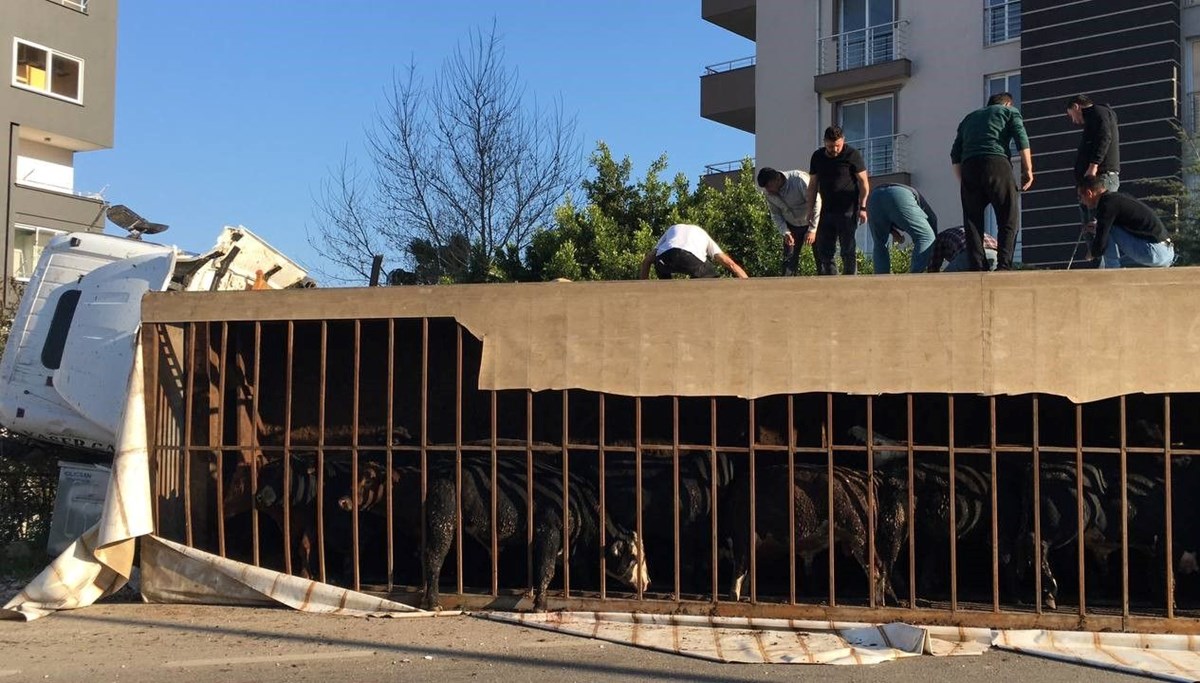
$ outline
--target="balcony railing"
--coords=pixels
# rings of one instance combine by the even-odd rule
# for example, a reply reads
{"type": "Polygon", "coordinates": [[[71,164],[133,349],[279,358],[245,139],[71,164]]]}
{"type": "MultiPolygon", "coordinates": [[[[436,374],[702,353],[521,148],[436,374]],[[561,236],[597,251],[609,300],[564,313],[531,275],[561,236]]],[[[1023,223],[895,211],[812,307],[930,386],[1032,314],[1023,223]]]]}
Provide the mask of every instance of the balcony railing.
{"type": "Polygon", "coordinates": [[[75,9],[81,12],[86,12],[87,10],[88,0],[50,0],[51,2],[75,9]]]}
{"type": "Polygon", "coordinates": [[[1004,42],[1018,38],[1021,32],[1021,0],[1010,0],[1001,4],[989,5],[984,8],[984,41],[986,45],[990,45],[1004,42]]]}
{"type": "Polygon", "coordinates": [[[819,41],[820,52],[819,69],[820,74],[843,71],[901,59],[906,57],[908,20],[901,20],[823,37],[819,41]]]}
{"type": "Polygon", "coordinates": [[[706,66],[703,75],[710,75],[717,74],[756,65],[756,56],[750,56],[706,66]]]}
{"type": "MultiPolygon", "coordinates": [[[[740,171],[743,163],[743,159],[738,160],[709,164],[704,167],[704,175],[720,174],[740,171]]],[[[753,158],[751,162],[753,165],[753,158]]]]}
{"type": "Polygon", "coordinates": [[[874,137],[855,140],[847,140],[847,144],[859,150],[863,156],[870,175],[881,175],[907,171],[907,134],[895,134],[895,135],[874,137]]]}
{"type": "MultiPolygon", "coordinates": [[[[1197,133],[1200,122],[1198,115],[1200,112],[1200,92],[1190,92],[1185,94],[1182,104],[1181,122],[1186,132],[1192,135],[1197,133]]],[[[1196,2],[1200,5],[1200,0],[1196,2]]]]}

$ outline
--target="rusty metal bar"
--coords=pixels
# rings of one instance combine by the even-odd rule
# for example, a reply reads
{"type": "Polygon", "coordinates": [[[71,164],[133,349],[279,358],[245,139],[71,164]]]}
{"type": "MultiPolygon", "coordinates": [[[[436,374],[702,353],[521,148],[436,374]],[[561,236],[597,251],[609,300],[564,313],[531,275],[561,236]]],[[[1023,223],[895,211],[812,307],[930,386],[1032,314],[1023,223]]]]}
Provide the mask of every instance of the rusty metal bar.
{"type": "MultiPolygon", "coordinates": [[[[1043,615],[1042,584],[1041,568],[1042,556],[1040,472],[1040,401],[1038,393],[1032,396],[1032,434],[1033,438],[1032,451],[1032,472],[1034,536],[1034,543],[1033,556],[1034,560],[1033,571],[1035,586],[1035,612],[1039,615],[1043,615]]],[[[1025,542],[1022,538],[1018,542],[1025,542]]]]}
{"type": "MultiPolygon", "coordinates": [[[[420,480],[420,537],[422,557],[428,552],[427,544],[428,486],[428,418],[429,342],[429,319],[424,316],[421,320],[421,357],[419,438],[420,480]]],[[[421,561],[422,582],[440,583],[440,576],[430,577],[426,574],[425,562],[421,561]]]]}
{"type": "Polygon", "coordinates": [[[227,363],[227,351],[228,323],[223,321],[220,325],[221,335],[218,358],[218,399],[216,405],[216,420],[218,427],[216,458],[216,497],[218,508],[217,522],[218,528],[218,552],[221,557],[226,557],[226,539],[224,497],[224,467],[223,463],[224,449],[224,424],[225,382],[227,363]]]}
{"type": "MultiPolygon", "coordinates": [[[[757,478],[756,453],[754,447],[749,447],[748,458],[750,477],[749,481],[750,491],[749,521],[751,532],[750,536],[749,559],[750,581],[750,604],[757,604],[758,573],[757,568],[757,478]]],[[[749,423],[749,443],[753,444],[755,440],[756,402],[752,397],[749,401],[748,411],[749,423]]]]}
{"type": "MultiPolygon", "coordinates": [[[[638,396],[634,398],[635,404],[635,441],[634,445],[635,467],[635,504],[636,508],[635,523],[637,537],[644,545],[645,537],[643,523],[643,424],[642,398],[638,396]]],[[[640,581],[636,587],[636,597],[638,601],[642,601],[645,595],[640,581]]]]}
{"type": "Polygon", "coordinates": [[[186,546],[194,547],[194,537],[192,507],[191,464],[193,429],[194,385],[196,346],[196,323],[188,323],[184,349],[187,357],[185,368],[186,375],[184,405],[183,470],[183,484],[186,546]]]}
{"type": "Polygon", "coordinates": [[[1083,459],[1082,408],[1081,404],[1074,404],[1075,420],[1076,450],[1075,468],[1076,480],[1076,511],[1077,515],[1076,540],[1078,567],[1078,591],[1079,601],[1078,610],[1081,617],[1086,615],[1085,576],[1084,510],[1083,459]]]}
{"type": "Polygon", "coordinates": [[[868,603],[870,608],[876,608],[878,599],[884,599],[884,596],[877,595],[876,588],[879,580],[876,576],[877,570],[877,556],[875,544],[875,518],[877,511],[877,503],[874,493],[875,484],[874,475],[874,409],[872,396],[866,396],[867,420],[867,441],[866,445],[867,463],[867,495],[868,501],[867,510],[868,514],[867,527],[868,559],[868,603]]]}
{"type": "Polygon", "coordinates": [[[949,544],[950,576],[950,609],[952,613],[958,611],[958,600],[957,551],[957,518],[956,473],[955,402],[954,395],[948,395],[948,448],[949,524],[948,528],[949,544]]]}
{"type": "MultiPolygon", "coordinates": [[[[353,366],[351,436],[351,498],[352,502],[351,519],[351,549],[353,585],[355,591],[361,587],[360,560],[359,488],[357,484],[359,477],[359,459],[360,437],[359,432],[361,397],[361,319],[354,319],[353,366]]],[[[317,501],[318,507],[323,507],[324,496],[318,496],[317,501]]]]}
{"type": "MultiPolygon", "coordinates": [[[[165,398],[165,390],[159,383],[159,360],[163,352],[165,330],[163,325],[156,324],[149,328],[153,338],[147,366],[146,385],[146,398],[154,397],[147,401],[148,410],[147,423],[153,427],[152,456],[149,460],[151,482],[160,485],[159,479],[164,436],[164,426],[159,422],[165,398]]],[[[160,518],[160,501],[162,497],[162,488],[153,494],[152,517],[156,529],[161,529],[160,518]]]]}
{"type": "Polygon", "coordinates": [[[824,437],[827,450],[827,516],[828,567],[829,573],[828,582],[829,590],[828,603],[831,608],[836,607],[836,551],[834,500],[834,452],[833,393],[826,393],[826,432],[824,437]]]}
{"type": "Polygon", "coordinates": [[[990,459],[990,483],[991,527],[992,548],[991,552],[993,612],[1000,612],[999,573],[999,549],[998,500],[998,476],[996,442],[996,437],[998,426],[995,396],[989,396],[989,409],[990,435],[989,439],[990,459]]]}
{"type": "Polygon", "coordinates": [[[464,593],[463,557],[462,468],[462,326],[456,324],[455,360],[455,430],[454,434],[455,454],[455,493],[456,517],[455,533],[456,555],[456,584],[457,594],[461,597],[464,593]]]}
{"type": "MultiPolygon", "coordinates": [[[[325,471],[325,455],[326,437],[325,433],[328,349],[328,322],[322,319],[320,330],[320,347],[318,399],[318,427],[316,457],[317,500],[324,499],[325,471]]],[[[327,582],[325,525],[323,506],[317,505],[317,525],[318,571],[321,582],[327,582]]]]}
{"type": "Polygon", "coordinates": [[[527,558],[527,586],[533,587],[533,551],[534,533],[533,514],[534,494],[533,481],[534,475],[533,460],[534,456],[533,439],[533,392],[526,389],[526,509],[526,526],[527,536],[526,540],[527,558]]]}
{"type": "Polygon", "coordinates": [[[1129,525],[1127,455],[1126,451],[1127,439],[1127,411],[1126,398],[1123,394],[1119,399],[1120,424],[1119,428],[1120,458],[1120,479],[1121,535],[1121,549],[1122,565],[1121,569],[1122,587],[1122,616],[1128,620],[1130,616],[1129,581],[1129,525]]]}
{"type": "Polygon", "coordinates": [[[906,507],[908,556],[908,577],[909,599],[908,604],[911,609],[916,609],[915,528],[915,500],[914,443],[913,395],[910,393],[906,395],[906,449],[907,471],[906,475],[907,493],[906,507]]]}
{"type": "MultiPolygon", "coordinates": [[[[788,503],[788,519],[789,597],[789,604],[795,605],[797,601],[797,582],[795,556],[796,549],[795,542],[796,517],[795,512],[795,498],[793,488],[795,480],[795,446],[796,440],[794,410],[794,395],[790,393],[787,397],[787,433],[788,443],[787,460],[788,486],[786,486],[788,503]]],[[[753,440],[757,441],[757,431],[753,440]]]]}
{"type": "Polygon", "coordinates": [[[680,533],[680,444],[679,433],[680,429],[679,402],[678,396],[672,396],[673,425],[672,450],[673,477],[672,481],[673,491],[673,536],[674,540],[673,557],[674,584],[673,597],[677,602],[681,600],[680,553],[681,538],[680,533]]]}
{"type": "MultiPolygon", "coordinates": [[[[259,408],[261,363],[261,322],[254,322],[254,358],[252,374],[253,380],[253,385],[251,393],[251,426],[250,433],[254,463],[252,467],[252,492],[257,492],[257,471],[260,452],[259,447],[259,425],[261,421],[259,408]]],[[[260,554],[258,529],[260,518],[257,514],[257,506],[252,506],[254,528],[254,561],[255,565],[260,565],[260,554]]],[[[287,535],[285,530],[285,544],[287,544],[287,535]]],[[[284,519],[288,520],[288,515],[284,514],[284,519]]]]}
{"type": "Polygon", "coordinates": [[[1173,500],[1172,464],[1171,397],[1168,393],[1163,400],[1163,430],[1164,444],[1163,448],[1164,466],[1164,479],[1165,561],[1165,585],[1166,616],[1168,620],[1174,620],[1174,599],[1175,583],[1173,573],[1173,500]]]}
{"type": "Polygon", "coordinates": [[[606,406],[604,393],[598,393],[598,470],[599,524],[600,564],[599,578],[600,584],[600,601],[607,600],[606,571],[607,525],[606,490],[606,406]]]}
{"type": "Polygon", "coordinates": [[[561,403],[562,423],[561,427],[562,465],[561,477],[562,481],[562,532],[563,584],[563,599],[570,599],[570,545],[569,530],[570,524],[569,495],[569,403],[568,390],[564,389],[561,393],[561,403]]]}
{"type": "MultiPolygon", "coordinates": [[[[283,517],[285,525],[285,546],[290,546],[291,535],[289,535],[292,500],[291,493],[291,474],[290,470],[291,448],[292,399],[293,377],[294,323],[290,319],[287,323],[286,350],[284,423],[283,446],[284,475],[283,484],[283,517]]],[[[285,547],[285,573],[292,574],[291,547],[285,547]]],[[[317,498],[317,505],[321,506],[321,499],[317,498]]]]}
{"type": "MultiPolygon", "coordinates": [[[[711,553],[711,575],[712,603],[714,607],[720,602],[720,592],[718,582],[718,555],[717,540],[719,536],[717,501],[717,484],[716,480],[717,464],[717,435],[718,431],[717,416],[717,402],[715,397],[710,397],[709,401],[710,419],[710,437],[708,446],[710,459],[710,471],[714,474],[710,479],[710,497],[711,507],[710,511],[711,553]]],[[[753,540],[753,530],[751,530],[751,537],[753,540]]]]}
{"type": "Polygon", "coordinates": [[[490,522],[491,586],[491,592],[492,596],[498,596],[499,592],[498,557],[499,549],[497,517],[498,519],[498,453],[497,449],[498,439],[497,433],[498,429],[498,395],[496,390],[489,390],[490,404],[490,487],[490,522]]]}
{"type": "Polygon", "coordinates": [[[386,403],[386,427],[385,464],[386,468],[385,485],[385,515],[387,587],[389,594],[394,588],[395,567],[394,562],[395,551],[394,544],[395,533],[394,524],[394,496],[395,492],[393,487],[395,426],[395,319],[390,317],[387,321],[388,331],[388,348],[386,388],[387,392],[386,403]]]}

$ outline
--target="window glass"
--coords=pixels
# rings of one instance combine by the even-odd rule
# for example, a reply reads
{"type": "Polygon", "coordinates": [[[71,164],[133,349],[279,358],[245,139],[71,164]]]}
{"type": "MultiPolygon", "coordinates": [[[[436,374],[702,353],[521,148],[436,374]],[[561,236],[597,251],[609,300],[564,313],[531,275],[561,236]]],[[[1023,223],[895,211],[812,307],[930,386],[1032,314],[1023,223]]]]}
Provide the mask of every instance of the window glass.
{"type": "Polygon", "coordinates": [[[75,102],[80,102],[82,93],[83,62],[77,58],[20,40],[15,39],[15,63],[12,83],[17,86],[44,93],[75,102]]]}

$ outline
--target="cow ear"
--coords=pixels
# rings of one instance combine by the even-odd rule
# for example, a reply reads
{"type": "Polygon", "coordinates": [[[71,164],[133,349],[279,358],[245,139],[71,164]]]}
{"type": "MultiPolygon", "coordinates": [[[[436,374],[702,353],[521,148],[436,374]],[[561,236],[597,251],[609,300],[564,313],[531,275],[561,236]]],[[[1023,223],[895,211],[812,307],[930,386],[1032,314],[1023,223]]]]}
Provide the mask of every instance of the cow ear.
{"type": "Polygon", "coordinates": [[[609,547],[609,555],[613,557],[618,557],[624,552],[624,540],[618,539],[612,542],[609,547]]]}

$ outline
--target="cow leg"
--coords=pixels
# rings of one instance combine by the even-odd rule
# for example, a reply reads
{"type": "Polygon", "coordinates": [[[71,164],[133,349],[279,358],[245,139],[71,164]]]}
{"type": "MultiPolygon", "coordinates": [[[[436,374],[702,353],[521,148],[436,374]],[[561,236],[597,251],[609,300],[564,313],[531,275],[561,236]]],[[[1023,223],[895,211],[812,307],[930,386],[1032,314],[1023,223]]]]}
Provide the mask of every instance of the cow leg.
{"type": "Polygon", "coordinates": [[[742,593],[744,582],[748,574],[748,566],[752,536],[749,526],[749,494],[748,485],[736,486],[730,504],[732,521],[731,537],[732,549],[732,575],[729,593],[730,599],[735,602],[739,601],[742,593]]]}
{"type": "Polygon", "coordinates": [[[425,609],[440,609],[438,589],[442,567],[454,539],[457,522],[456,498],[454,482],[443,479],[431,481],[427,499],[426,536],[422,559],[425,576],[424,594],[421,605],[425,609]]]}
{"type": "Polygon", "coordinates": [[[533,552],[534,590],[534,609],[537,613],[547,611],[547,591],[556,571],[559,559],[562,555],[562,526],[559,515],[551,512],[539,513],[535,523],[533,552]]]}

